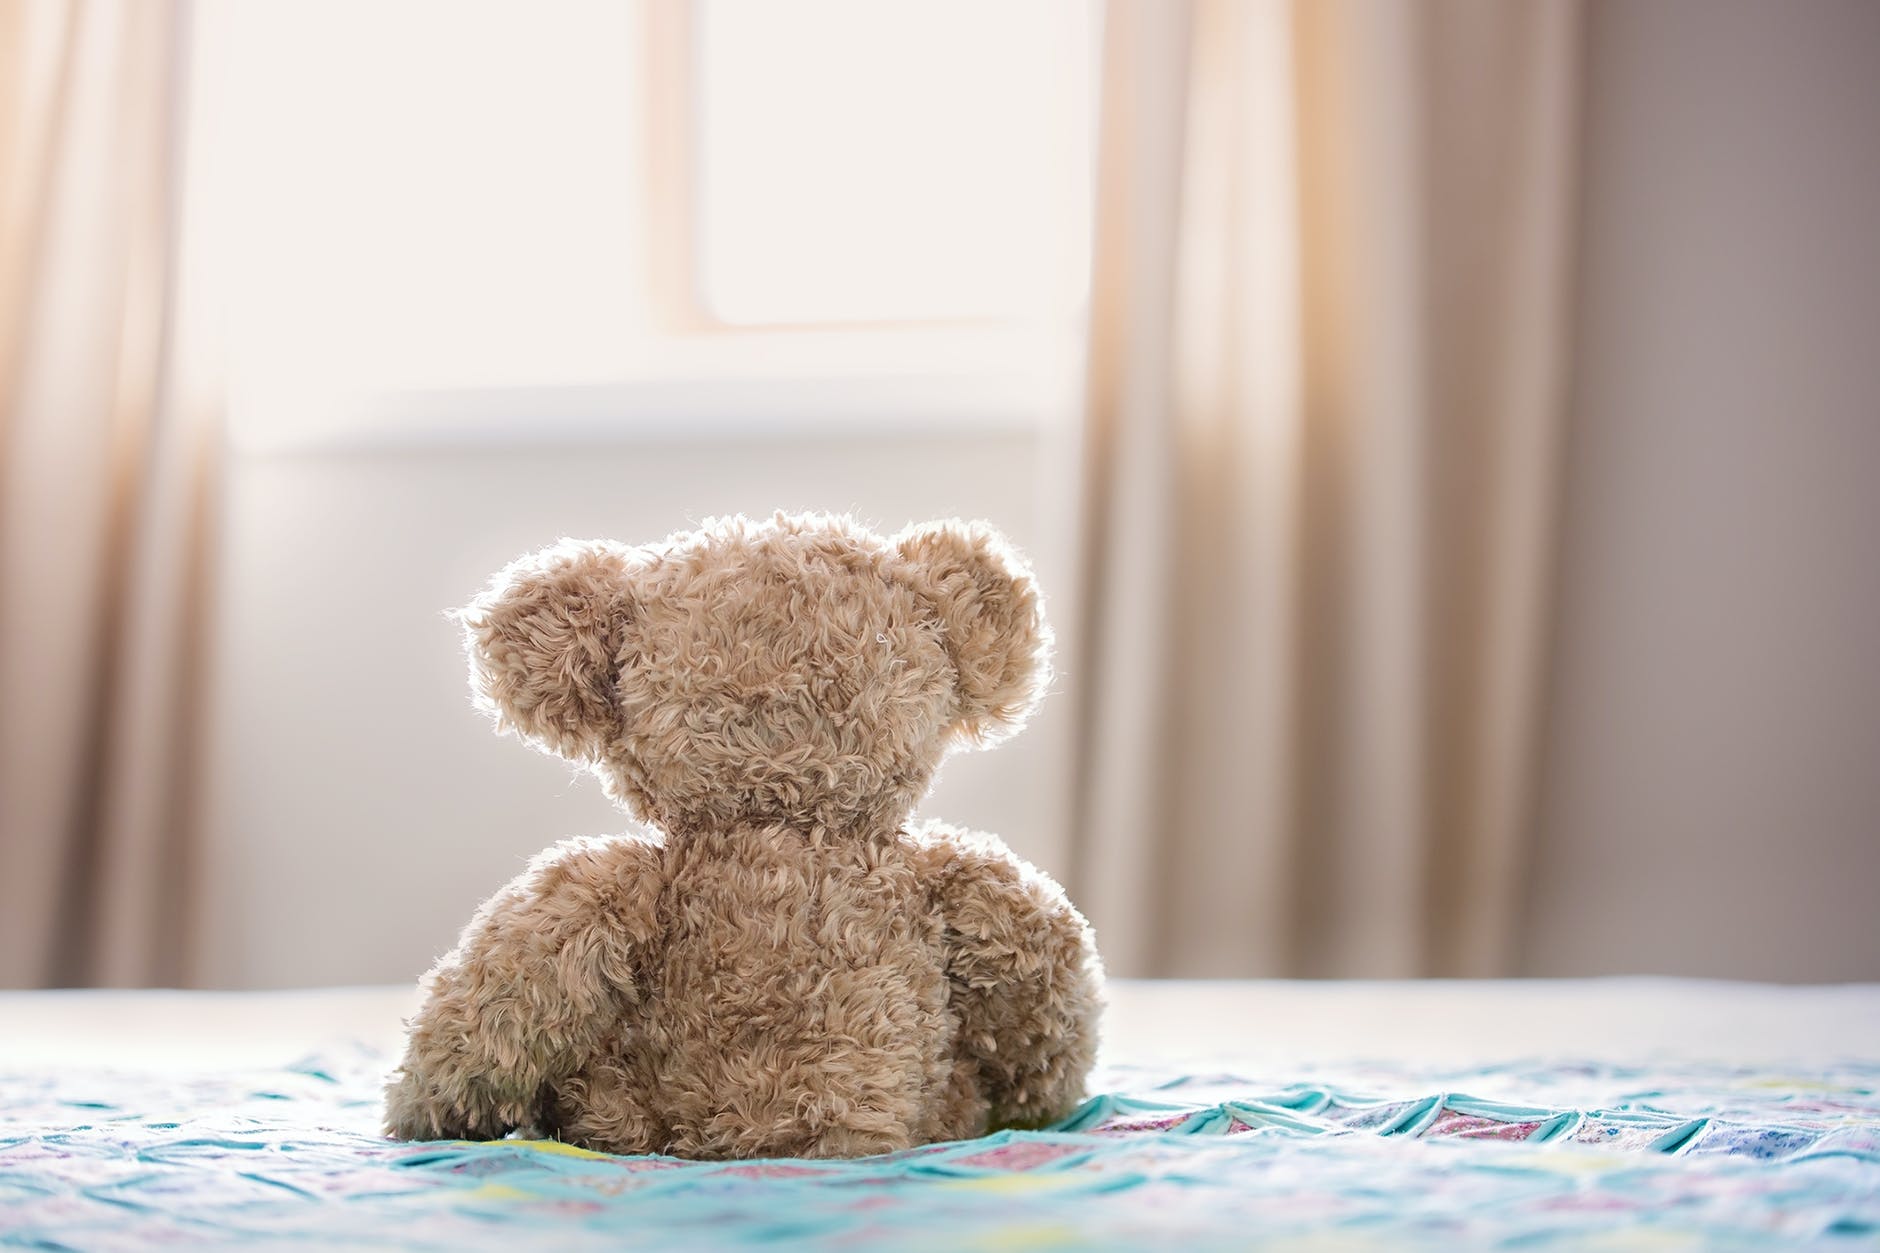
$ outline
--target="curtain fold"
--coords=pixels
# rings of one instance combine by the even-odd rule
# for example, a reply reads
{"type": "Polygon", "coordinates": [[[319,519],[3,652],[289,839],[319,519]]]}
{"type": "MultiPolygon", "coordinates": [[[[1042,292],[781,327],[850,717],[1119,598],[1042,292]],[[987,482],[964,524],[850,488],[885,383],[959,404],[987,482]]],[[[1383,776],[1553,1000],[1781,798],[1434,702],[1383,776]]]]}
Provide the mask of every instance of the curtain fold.
{"type": "Polygon", "coordinates": [[[165,0],[18,0],[0,8],[0,695],[0,985],[176,983],[187,979],[189,744],[199,638],[209,443],[176,365],[181,11],[165,0]]]}
{"type": "Polygon", "coordinates": [[[1567,328],[1580,18],[1571,0],[1512,6],[1477,0],[1400,4],[1375,0],[1117,0],[1107,9],[1086,437],[1075,885],[1117,973],[1216,976],[1494,974],[1509,970],[1519,921],[1548,604],[1567,328]]]}

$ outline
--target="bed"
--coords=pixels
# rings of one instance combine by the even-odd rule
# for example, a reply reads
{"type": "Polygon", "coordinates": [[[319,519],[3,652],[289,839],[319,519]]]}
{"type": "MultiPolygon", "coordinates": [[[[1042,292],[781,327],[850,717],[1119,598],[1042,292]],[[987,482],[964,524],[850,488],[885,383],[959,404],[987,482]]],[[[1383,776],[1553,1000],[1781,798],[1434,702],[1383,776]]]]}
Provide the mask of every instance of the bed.
{"type": "Polygon", "coordinates": [[[37,1248],[258,1247],[872,1247],[969,1249],[1195,1247],[1880,1247],[1880,985],[1801,988],[1691,981],[1625,980],[1463,983],[1115,982],[1092,1098],[1057,1127],[851,1162],[690,1163],[662,1157],[611,1157],[544,1142],[395,1144],[377,1135],[377,1090],[413,995],[403,988],[272,993],[0,992],[0,1244],[37,1248]]]}

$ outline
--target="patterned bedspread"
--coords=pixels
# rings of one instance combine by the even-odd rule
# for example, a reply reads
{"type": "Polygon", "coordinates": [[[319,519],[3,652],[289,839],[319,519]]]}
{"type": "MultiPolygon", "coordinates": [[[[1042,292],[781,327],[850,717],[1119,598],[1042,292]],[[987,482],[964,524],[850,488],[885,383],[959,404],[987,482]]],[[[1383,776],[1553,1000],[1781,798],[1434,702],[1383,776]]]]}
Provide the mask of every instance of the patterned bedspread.
{"type": "Polygon", "coordinates": [[[1685,1066],[1667,1069],[1528,1064],[1445,1074],[1362,1066],[1321,1073],[1173,1075],[1122,1067],[1100,1073],[1100,1095],[1052,1131],[1004,1134],[861,1161],[697,1164],[659,1157],[609,1157],[546,1142],[394,1144],[374,1134],[382,1058],[360,1049],[281,1070],[178,1079],[111,1073],[0,1076],[0,1245],[87,1250],[229,1242],[247,1247],[682,1247],[766,1245],[1014,1249],[1162,1246],[1395,1248],[1416,1245],[1614,1248],[1880,1245],[1880,1066],[1864,1064],[1794,1074],[1685,1066]]]}

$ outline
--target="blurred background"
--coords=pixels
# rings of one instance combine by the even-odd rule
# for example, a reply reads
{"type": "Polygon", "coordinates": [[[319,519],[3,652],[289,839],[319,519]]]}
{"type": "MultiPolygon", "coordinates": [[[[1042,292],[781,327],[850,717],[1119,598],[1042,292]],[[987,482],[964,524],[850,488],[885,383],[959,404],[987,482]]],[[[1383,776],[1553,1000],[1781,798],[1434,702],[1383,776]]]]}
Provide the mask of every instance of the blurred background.
{"type": "Polygon", "coordinates": [[[513,556],[564,535],[646,542],[719,513],[845,510],[884,530],[948,514],[991,519],[1033,557],[1062,646],[1056,690],[1022,737],[951,761],[923,811],[997,832],[1072,889],[1118,975],[1378,976],[1663,973],[1810,981],[1880,979],[1880,6],[1858,0],[1166,0],[386,0],[0,0],[0,985],[292,986],[413,980],[486,896],[548,842],[622,826],[592,779],[496,736],[470,706],[456,631],[443,616],[513,556]]]}

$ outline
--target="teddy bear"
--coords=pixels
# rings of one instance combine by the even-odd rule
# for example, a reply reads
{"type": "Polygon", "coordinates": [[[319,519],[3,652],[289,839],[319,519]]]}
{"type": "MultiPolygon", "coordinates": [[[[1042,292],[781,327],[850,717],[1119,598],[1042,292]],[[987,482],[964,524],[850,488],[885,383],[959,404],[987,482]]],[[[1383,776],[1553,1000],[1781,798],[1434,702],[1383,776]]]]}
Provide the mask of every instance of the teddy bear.
{"type": "Polygon", "coordinates": [[[548,849],[476,911],[457,944],[424,978],[403,1061],[386,1088],[386,1129],[398,1139],[548,1136],[597,1151],[703,1158],[856,1157],[1059,1120],[1079,1103],[1095,1051],[1104,977],[1090,927],[1056,883],[993,837],[909,817],[950,750],[993,744],[1019,730],[1048,685],[1052,639],[1031,571],[1009,543],[984,523],[932,522],[884,539],[846,516],[780,514],[762,523],[735,516],[641,547],[567,540],[511,564],[459,615],[475,697],[501,730],[588,768],[639,824],[622,836],[571,839],[548,849]]]}

